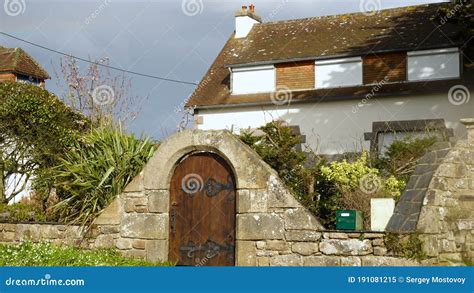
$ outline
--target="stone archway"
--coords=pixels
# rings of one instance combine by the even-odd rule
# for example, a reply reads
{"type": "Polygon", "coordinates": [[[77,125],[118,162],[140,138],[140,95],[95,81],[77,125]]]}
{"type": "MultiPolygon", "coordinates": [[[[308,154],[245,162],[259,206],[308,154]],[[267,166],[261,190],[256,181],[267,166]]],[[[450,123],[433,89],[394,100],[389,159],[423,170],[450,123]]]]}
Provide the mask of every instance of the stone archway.
{"type": "MultiPolygon", "coordinates": [[[[262,161],[256,153],[228,131],[210,131],[188,130],[172,136],[163,143],[143,170],[96,220],[95,225],[101,229],[112,229],[117,231],[113,236],[101,235],[97,237],[109,237],[100,241],[116,247],[126,256],[141,257],[154,261],[169,259],[170,199],[170,188],[171,180],[178,162],[187,154],[203,151],[215,153],[225,160],[235,175],[236,201],[235,265],[262,265],[259,261],[265,262],[269,258],[257,256],[257,242],[286,243],[287,239],[319,239],[322,226],[312,214],[298,202],[286,188],[275,171],[262,161]]],[[[278,255],[273,258],[276,265],[283,260],[278,255]]],[[[287,244],[280,246],[286,249],[287,244]]]]}

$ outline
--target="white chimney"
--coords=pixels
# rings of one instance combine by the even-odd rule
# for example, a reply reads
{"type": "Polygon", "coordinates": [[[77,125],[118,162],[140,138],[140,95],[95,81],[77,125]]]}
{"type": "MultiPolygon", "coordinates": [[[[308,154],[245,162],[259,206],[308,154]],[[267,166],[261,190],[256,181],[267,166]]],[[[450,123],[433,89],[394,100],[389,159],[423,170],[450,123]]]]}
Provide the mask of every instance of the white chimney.
{"type": "Polygon", "coordinates": [[[261,23],[261,18],[255,14],[255,7],[253,4],[248,7],[246,6],[242,6],[242,9],[235,13],[235,32],[236,30],[235,38],[244,38],[248,35],[252,28],[254,24],[261,23]]]}

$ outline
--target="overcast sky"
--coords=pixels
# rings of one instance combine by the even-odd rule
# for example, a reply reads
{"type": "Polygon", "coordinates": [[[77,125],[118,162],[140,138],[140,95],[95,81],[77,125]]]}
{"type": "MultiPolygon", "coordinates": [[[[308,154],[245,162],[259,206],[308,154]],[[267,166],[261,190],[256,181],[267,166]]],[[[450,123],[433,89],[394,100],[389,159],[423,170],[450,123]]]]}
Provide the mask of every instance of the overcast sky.
{"type": "MultiPolygon", "coordinates": [[[[200,80],[234,29],[234,11],[248,2],[229,0],[152,0],[148,1],[116,0],[87,1],[71,0],[54,1],[46,0],[0,0],[0,31],[76,56],[95,59],[109,57],[113,66],[152,75],[195,82],[200,80]]],[[[138,116],[130,127],[131,131],[161,139],[175,131],[180,118],[174,111],[194,90],[194,86],[163,82],[145,77],[131,76],[133,84],[133,95],[149,96],[138,116]]],[[[362,7],[378,7],[380,2],[383,9],[387,8],[445,1],[437,0],[279,0],[253,0],[256,11],[263,19],[272,21],[355,12],[359,12],[362,7]]],[[[21,47],[33,56],[52,75],[52,80],[47,81],[47,89],[55,93],[59,94],[54,71],[58,69],[59,55],[44,50],[0,35],[0,45],[7,47],[21,47]]]]}

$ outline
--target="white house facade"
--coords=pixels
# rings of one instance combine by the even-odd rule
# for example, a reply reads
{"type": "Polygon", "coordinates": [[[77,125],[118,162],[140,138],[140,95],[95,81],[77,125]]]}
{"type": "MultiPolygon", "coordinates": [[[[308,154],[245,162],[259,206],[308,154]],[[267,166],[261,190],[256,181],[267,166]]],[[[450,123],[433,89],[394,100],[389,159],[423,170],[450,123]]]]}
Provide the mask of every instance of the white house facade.
{"type": "Polygon", "coordinates": [[[190,99],[187,106],[195,108],[195,127],[202,130],[228,129],[237,133],[244,129],[255,129],[273,120],[284,120],[289,126],[298,127],[308,146],[322,154],[337,154],[371,148],[380,151],[395,138],[405,135],[417,135],[423,132],[435,133],[447,137],[462,137],[466,135],[464,128],[458,120],[474,115],[474,101],[471,97],[474,86],[474,73],[464,52],[469,45],[460,35],[460,28],[453,24],[447,23],[435,28],[432,23],[423,20],[434,16],[447,3],[391,9],[369,16],[361,13],[268,23],[262,23],[252,6],[236,13],[236,33],[232,35],[190,99]]]}

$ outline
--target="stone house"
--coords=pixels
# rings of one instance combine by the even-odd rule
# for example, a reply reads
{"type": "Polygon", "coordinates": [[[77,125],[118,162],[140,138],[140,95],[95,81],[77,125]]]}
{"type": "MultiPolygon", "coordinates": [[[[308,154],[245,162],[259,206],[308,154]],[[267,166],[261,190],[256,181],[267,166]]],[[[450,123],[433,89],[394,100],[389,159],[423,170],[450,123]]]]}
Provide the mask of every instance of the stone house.
{"type": "Polygon", "coordinates": [[[381,151],[397,137],[407,134],[416,135],[428,131],[446,137],[465,137],[466,133],[459,120],[471,116],[474,111],[474,103],[470,98],[473,87],[473,71],[465,52],[470,44],[460,37],[460,27],[449,22],[436,20],[437,11],[448,3],[432,4],[383,10],[373,14],[359,13],[270,22],[266,22],[256,15],[254,6],[244,6],[235,15],[235,30],[212,64],[186,105],[194,108],[195,128],[202,130],[226,129],[238,132],[242,129],[254,129],[274,119],[285,120],[289,125],[299,129],[309,145],[323,154],[335,154],[369,149],[381,151]]]}

